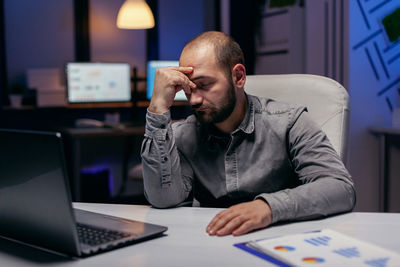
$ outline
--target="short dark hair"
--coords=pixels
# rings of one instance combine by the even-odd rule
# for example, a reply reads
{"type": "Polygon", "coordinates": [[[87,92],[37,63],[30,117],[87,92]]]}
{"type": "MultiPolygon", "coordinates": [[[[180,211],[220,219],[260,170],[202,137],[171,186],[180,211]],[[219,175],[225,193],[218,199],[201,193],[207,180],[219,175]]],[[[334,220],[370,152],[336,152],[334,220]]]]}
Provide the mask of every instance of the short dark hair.
{"type": "Polygon", "coordinates": [[[217,64],[225,71],[227,75],[231,76],[232,68],[237,64],[245,64],[244,57],[243,53],[239,45],[233,38],[226,34],[221,32],[213,31],[207,31],[209,32],[204,32],[198,35],[186,44],[184,49],[188,47],[193,47],[201,43],[207,43],[213,46],[217,64]]]}

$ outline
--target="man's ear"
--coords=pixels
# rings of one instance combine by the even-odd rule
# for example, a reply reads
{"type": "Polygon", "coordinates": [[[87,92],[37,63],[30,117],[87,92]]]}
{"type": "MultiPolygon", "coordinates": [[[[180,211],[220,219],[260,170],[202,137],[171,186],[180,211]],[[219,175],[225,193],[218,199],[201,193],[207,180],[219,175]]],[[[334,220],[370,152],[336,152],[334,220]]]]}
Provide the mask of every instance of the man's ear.
{"type": "Polygon", "coordinates": [[[236,64],[232,69],[232,75],[234,86],[238,88],[243,88],[245,84],[246,78],[246,73],[245,66],[242,64],[236,64]]]}

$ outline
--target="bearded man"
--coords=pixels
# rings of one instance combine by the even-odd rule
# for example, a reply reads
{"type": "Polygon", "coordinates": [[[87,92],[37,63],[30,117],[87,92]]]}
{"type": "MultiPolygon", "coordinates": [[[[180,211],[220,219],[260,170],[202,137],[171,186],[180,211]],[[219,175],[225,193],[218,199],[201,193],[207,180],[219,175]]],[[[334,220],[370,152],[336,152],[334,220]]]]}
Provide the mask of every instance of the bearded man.
{"type": "Polygon", "coordinates": [[[153,95],[146,116],[146,130],[142,148],[143,177],[146,197],[153,206],[161,208],[175,207],[193,195],[195,205],[206,207],[221,207],[227,209],[217,214],[206,228],[207,234],[221,236],[230,234],[240,235],[256,229],[264,228],[279,221],[310,219],[351,210],[355,203],[355,191],[350,175],[324,133],[309,117],[305,108],[249,95],[244,92],[246,77],[243,54],[239,45],[228,35],[218,32],[205,32],[196,37],[185,46],[180,57],[179,66],[156,70],[153,95]],[[171,124],[170,108],[173,103],[175,94],[183,89],[195,113],[182,122],[171,124]]]}

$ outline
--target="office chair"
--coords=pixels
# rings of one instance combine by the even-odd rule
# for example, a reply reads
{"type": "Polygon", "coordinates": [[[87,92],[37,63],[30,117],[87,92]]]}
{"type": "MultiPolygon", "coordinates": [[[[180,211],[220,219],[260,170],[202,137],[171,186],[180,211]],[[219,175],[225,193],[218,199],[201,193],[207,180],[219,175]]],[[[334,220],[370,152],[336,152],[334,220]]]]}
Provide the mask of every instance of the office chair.
{"type": "Polygon", "coordinates": [[[337,82],[329,78],[321,76],[305,74],[286,74],[282,75],[248,75],[245,87],[245,92],[254,95],[273,99],[282,102],[301,105],[307,107],[310,116],[322,129],[341,158],[343,162],[346,162],[346,157],[349,122],[349,97],[345,88],[337,82]]]}
{"type": "MultiPolygon", "coordinates": [[[[322,129],[328,137],[334,148],[341,158],[343,162],[346,162],[346,156],[349,121],[349,97],[347,92],[344,87],[334,80],[321,76],[305,74],[285,74],[283,75],[248,75],[245,87],[245,91],[250,94],[262,97],[270,98],[278,101],[300,105],[307,107],[310,116],[322,129]]],[[[191,206],[193,202],[185,202],[178,206],[191,206]]]]}

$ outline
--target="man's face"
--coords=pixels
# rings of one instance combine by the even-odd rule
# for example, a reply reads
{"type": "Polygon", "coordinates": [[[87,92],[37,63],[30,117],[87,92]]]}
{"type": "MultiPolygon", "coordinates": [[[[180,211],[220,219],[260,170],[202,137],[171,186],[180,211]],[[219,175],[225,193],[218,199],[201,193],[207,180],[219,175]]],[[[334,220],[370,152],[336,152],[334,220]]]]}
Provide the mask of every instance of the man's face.
{"type": "Polygon", "coordinates": [[[186,94],[187,98],[191,105],[198,120],[203,123],[218,123],[226,120],[231,114],[236,104],[236,91],[233,84],[232,79],[216,62],[213,47],[209,45],[203,45],[186,49],[182,52],[180,59],[180,66],[189,67],[193,67],[193,71],[188,77],[196,84],[196,88],[192,90],[191,94],[186,94]]]}

